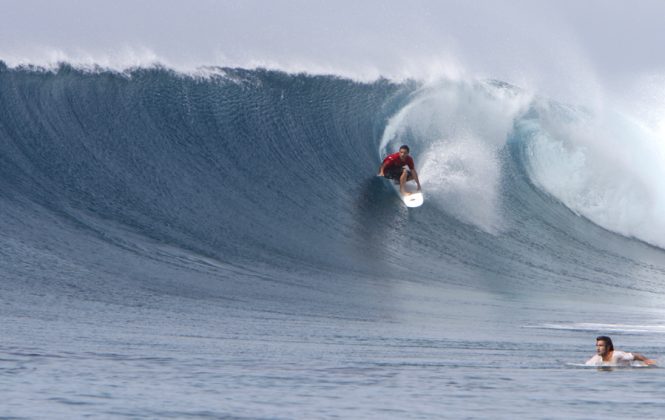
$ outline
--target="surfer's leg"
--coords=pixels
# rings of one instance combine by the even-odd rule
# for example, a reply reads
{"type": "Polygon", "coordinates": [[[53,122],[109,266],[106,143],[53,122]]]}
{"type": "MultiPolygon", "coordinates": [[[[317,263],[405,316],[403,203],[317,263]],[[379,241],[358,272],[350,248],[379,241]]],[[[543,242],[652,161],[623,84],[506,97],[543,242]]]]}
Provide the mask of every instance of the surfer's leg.
{"type": "Polygon", "coordinates": [[[402,195],[410,195],[410,193],[405,190],[405,185],[408,179],[409,172],[407,169],[403,169],[402,173],[400,177],[400,191],[402,195]]]}
{"type": "Polygon", "coordinates": [[[384,177],[390,180],[395,184],[399,184],[401,175],[401,168],[397,168],[397,170],[393,168],[388,168],[384,173],[384,177]]]}

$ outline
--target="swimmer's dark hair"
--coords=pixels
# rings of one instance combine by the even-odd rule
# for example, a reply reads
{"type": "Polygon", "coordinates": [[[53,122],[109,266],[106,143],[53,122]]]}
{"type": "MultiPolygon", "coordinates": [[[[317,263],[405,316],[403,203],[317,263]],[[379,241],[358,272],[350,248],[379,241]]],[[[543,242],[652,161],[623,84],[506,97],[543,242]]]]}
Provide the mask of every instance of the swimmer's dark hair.
{"type": "Polygon", "coordinates": [[[402,145],[399,150],[405,149],[406,150],[408,151],[406,152],[410,152],[410,149],[408,145],[402,145]]]}
{"type": "Polygon", "coordinates": [[[596,341],[603,341],[608,351],[613,351],[614,349],[612,341],[610,337],[606,336],[598,336],[596,339],[596,341]]]}

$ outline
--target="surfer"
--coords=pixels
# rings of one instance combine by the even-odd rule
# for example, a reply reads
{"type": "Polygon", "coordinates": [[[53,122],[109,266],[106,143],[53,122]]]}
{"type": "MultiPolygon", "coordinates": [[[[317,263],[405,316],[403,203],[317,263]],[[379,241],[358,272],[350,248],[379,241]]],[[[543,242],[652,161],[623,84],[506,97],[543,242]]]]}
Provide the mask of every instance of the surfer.
{"type": "Polygon", "coordinates": [[[410,150],[407,145],[402,145],[399,150],[399,152],[388,155],[383,161],[380,167],[378,175],[393,180],[399,180],[401,195],[409,195],[412,193],[405,191],[405,183],[411,180],[415,180],[417,184],[417,190],[420,191],[421,187],[413,159],[409,156],[410,150]]]}
{"type": "Polygon", "coordinates": [[[614,350],[614,347],[611,338],[606,336],[600,336],[596,338],[596,351],[597,353],[584,364],[592,366],[630,366],[632,361],[636,360],[648,365],[655,365],[655,361],[647,358],[640,354],[614,350]]]}

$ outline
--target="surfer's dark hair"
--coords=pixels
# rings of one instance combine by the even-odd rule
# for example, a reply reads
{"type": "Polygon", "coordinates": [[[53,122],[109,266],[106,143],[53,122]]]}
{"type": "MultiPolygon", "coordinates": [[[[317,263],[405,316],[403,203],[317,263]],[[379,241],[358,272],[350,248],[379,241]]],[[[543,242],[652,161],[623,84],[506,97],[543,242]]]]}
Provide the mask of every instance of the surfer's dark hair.
{"type": "Polygon", "coordinates": [[[608,351],[613,351],[614,349],[612,341],[610,337],[606,336],[598,336],[596,339],[596,341],[603,341],[608,351]]]}
{"type": "Polygon", "coordinates": [[[410,152],[410,149],[408,145],[402,145],[399,150],[405,149],[406,150],[408,151],[406,152],[410,152]]]}

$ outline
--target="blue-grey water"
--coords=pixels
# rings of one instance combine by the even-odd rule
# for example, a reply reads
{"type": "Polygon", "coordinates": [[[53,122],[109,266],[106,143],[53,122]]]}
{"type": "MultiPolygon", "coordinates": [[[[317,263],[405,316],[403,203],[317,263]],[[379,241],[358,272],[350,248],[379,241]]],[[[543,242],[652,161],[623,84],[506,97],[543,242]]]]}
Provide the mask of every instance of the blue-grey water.
{"type": "Polygon", "coordinates": [[[578,119],[578,111],[537,99],[524,99],[518,89],[498,82],[424,84],[381,81],[369,84],[332,77],[296,75],[259,70],[219,69],[203,77],[179,74],[166,69],[138,69],[122,73],[100,70],[8,68],[0,63],[0,419],[140,418],[397,418],[663,418],[665,371],[661,368],[601,370],[576,367],[594,354],[596,335],[611,334],[618,349],[640,352],[659,361],[665,344],[665,253],[654,241],[640,240],[640,228],[623,235],[623,225],[599,224],[552,188],[552,168],[543,169],[543,137],[554,123],[578,119]],[[410,143],[427,198],[423,207],[407,210],[387,183],[375,176],[382,154],[405,142],[410,143]]]}

